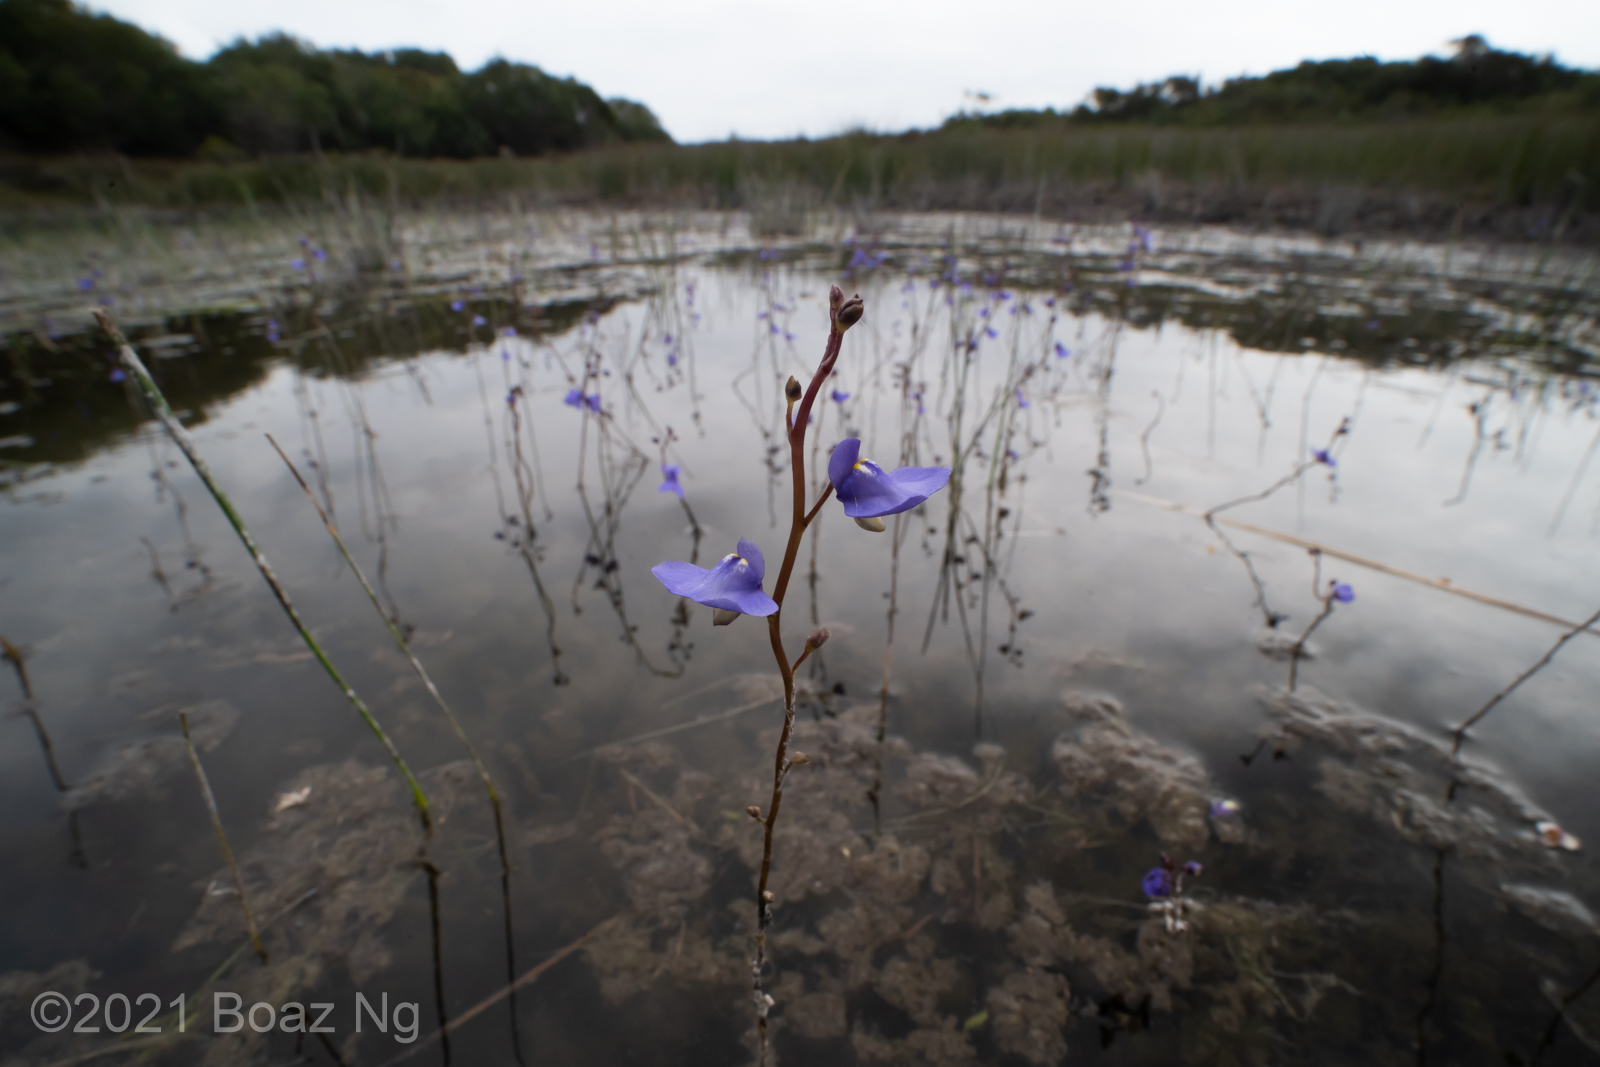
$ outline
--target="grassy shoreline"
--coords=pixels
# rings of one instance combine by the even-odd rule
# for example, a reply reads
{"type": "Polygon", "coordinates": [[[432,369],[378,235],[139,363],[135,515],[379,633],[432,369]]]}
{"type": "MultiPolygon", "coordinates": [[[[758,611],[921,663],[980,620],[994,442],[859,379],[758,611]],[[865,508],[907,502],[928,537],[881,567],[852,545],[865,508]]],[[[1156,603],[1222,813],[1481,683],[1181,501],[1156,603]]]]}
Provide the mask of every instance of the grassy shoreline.
{"type": "Polygon", "coordinates": [[[1389,232],[1591,244],[1600,241],[1600,114],[1482,116],[1383,123],[1205,128],[1130,126],[1020,130],[971,128],[896,135],[852,134],[816,141],[620,145],[573,154],[463,161],[406,159],[384,154],[270,156],[247,162],[130,160],[117,156],[0,159],[0,211],[21,222],[124,206],[182,212],[306,205],[356,193],[400,204],[488,202],[513,195],[529,205],[671,206],[749,210],[762,230],[791,233],[811,210],[964,210],[1021,212],[1074,221],[1135,219],[1309,229],[1327,233],[1389,232]]]}

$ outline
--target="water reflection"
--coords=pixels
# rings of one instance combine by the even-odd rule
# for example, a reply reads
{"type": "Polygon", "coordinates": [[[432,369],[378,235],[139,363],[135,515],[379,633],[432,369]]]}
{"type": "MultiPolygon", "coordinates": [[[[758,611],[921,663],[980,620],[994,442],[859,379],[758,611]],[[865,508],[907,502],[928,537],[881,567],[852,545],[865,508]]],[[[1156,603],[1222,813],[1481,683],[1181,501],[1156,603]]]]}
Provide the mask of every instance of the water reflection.
{"type": "MultiPolygon", "coordinates": [[[[1591,506],[1595,403],[1580,320],[1593,294],[1486,254],[1451,264],[1289,241],[1215,249],[1201,236],[1076,231],[1069,245],[1027,226],[918,221],[762,243],[618,220],[561,235],[583,254],[541,266],[521,225],[417,236],[402,255],[438,254],[433,272],[347,300],[330,274],[241,315],[168,315],[138,336],[208,451],[252,494],[252,524],[280,553],[358,684],[381,698],[442,817],[424,869],[396,777],[316,709],[322,685],[287,663],[249,665],[258,631],[211,516],[159,440],[143,434],[92,338],[9,335],[29,374],[5,378],[0,434],[31,439],[8,450],[7,546],[70,593],[8,574],[5,631],[28,636],[49,716],[25,701],[52,783],[103,781],[79,813],[128,886],[53,881],[59,855],[7,838],[14,868],[89,913],[139,894],[175,902],[113,963],[99,927],[76,930],[46,904],[23,904],[13,970],[37,976],[81,958],[133,985],[168,967],[194,989],[241,941],[236,902],[210,895],[214,869],[161,836],[189,816],[116,770],[164,759],[137,716],[224,695],[245,707],[208,757],[272,951],[272,968],[227,973],[244,994],[337,998],[382,985],[434,1007],[441,1055],[471,1063],[534,1056],[739,1059],[750,945],[751,825],[776,679],[749,673],[754,627],[720,629],[644,576],[657,559],[696,559],[707,534],[771,537],[733,485],[783,478],[781,398],[829,278],[845,271],[868,299],[861,346],[816,412],[814,478],[833,439],[856,435],[879,461],[953,466],[949,505],[899,516],[883,539],[823,521],[806,547],[807,611],[836,636],[805,672],[804,766],[778,843],[774,994],[780,1052],[793,1062],[944,1063],[1111,1055],[1164,1063],[1334,1048],[1350,1059],[1565,1054],[1554,1035],[1584,1024],[1593,954],[1558,936],[1546,891],[1587,893],[1587,875],[1535,836],[1557,817],[1587,838],[1584,695],[1599,678],[1576,649],[1476,728],[1470,762],[1438,734],[1550,645],[1544,626],[1591,610],[1592,533],[1566,517],[1591,506]],[[354,615],[257,470],[262,429],[297,443],[311,493],[374,562],[380,611],[405,637],[440,633],[429,659],[506,792],[507,846],[496,871],[495,819],[470,762],[447,763],[449,737],[359,636],[354,615]],[[1165,848],[1206,859],[1190,931],[1169,930],[1140,893],[1140,876],[1165,848]],[[150,697],[117,695],[81,662],[135,660],[168,675],[150,697]],[[1332,596],[1348,559],[1370,570],[1352,604],[1332,596]],[[153,893],[133,845],[182,872],[153,893]],[[153,657],[149,645],[205,634],[210,652],[153,657]],[[472,1021],[504,999],[511,1029],[472,1021]],[[1242,697],[1259,683],[1264,726],[1242,697]],[[155,494],[119,494],[150,472],[155,494]],[[1060,697],[1065,674],[1092,688],[1060,697]]],[[[216,1045],[216,1055],[300,1056],[300,1038],[247,1036],[216,1045]]],[[[341,1037],[323,1053],[345,1063],[394,1055],[341,1037]]],[[[90,1051],[64,1042],[27,1051],[44,1060],[90,1051]]]]}

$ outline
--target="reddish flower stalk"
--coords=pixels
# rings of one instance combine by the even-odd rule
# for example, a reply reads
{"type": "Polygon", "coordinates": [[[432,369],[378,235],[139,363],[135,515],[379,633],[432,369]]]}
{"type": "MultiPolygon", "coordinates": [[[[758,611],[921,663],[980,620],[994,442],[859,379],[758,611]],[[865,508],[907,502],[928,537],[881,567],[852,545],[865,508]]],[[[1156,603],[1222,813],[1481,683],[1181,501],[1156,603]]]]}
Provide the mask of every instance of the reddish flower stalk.
{"type": "Polygon", "coordinates": [[[858,294],[847,301],[837,285],[830,290],[830,331],[823,357],[810,383],[796,404],[797,381],[790,379],[788,411],[786,417],[793,483],[792,527],[772,596],[780,609],[767,617],[773,653],[784,682],[784,720],[775,756],[773,792],[765,814],[753,813],[764,828],[764,847],[757,892],[758,920],[755,954],[752,961],[752,988],[757,1010],[759,1052],[758,1063],[766,1063],[768,1012],[774,1002],[764,991],[762,973],[766,964],[766,934],[771,921],[772,894],[769,890],[774,827],[781,806],[784,782],[791,768],[809,761],[805,754],[788,752],[795,719],[795,667],[785,652],[781,631],[781,611],[786,591],[805,532],[834,488],[830,482],[812,509],[806,507],[805,468],[805,436],[813,403],[839,357],[844,332],[861,318],[865,308],[858,294]]]}

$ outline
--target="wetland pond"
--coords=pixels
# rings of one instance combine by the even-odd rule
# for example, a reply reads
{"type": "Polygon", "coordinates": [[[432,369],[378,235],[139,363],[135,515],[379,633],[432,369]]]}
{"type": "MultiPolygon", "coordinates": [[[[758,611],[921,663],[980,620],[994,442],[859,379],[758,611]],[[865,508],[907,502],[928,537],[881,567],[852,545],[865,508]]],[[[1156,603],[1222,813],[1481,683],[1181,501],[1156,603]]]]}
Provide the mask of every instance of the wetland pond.
{"type": "Polygon", "coordinates": [[[713,628],[710,609],[670,594],[650,573],[664,559],[711,564],[749,537],[775,566],[788,530],[783,382],[817,367],[832,283],[866,301],[809,430],[813,500],[833,443],[851,436],[882,463],[952,466],[951,486],[873,535],[829,504],[803,541],[784,628],[791,646],[819,625],[833,638],[800,668],[797,743],[812,759],[791,772],[775,837],[770,967],[772,1063],[883,1064],[1595,1063],[1599,1058],[1600,634],[1578,629],[1600,605],[1600,282],[1593,254],[1046,223],[955,215],[816,219],[772,237],[739,215],[434,214],[375,220],[346,207],[287,223],[146,224],[19,237],[0,252],[7,370],[0,371],[0,631],[8,640],[0,809],[0,1060],[7,1064],[751,1063],[755,1047],[750,971],[762,834],[745,809],[768,802],[783,690],[760,619],[713,628]],[[88,317],[97,303],[114,316],[169,398],[312,632],[415,771],[435,814],[426,848],[403,778],[290,624],[226,520],[88,317]],[[266,435],[296,464],[482,758],[503,802],[507,885],[490,801],[467,755],[266,435]],[[179,726],[185,713],[268,958],[257,958],[179,726]],[[326,1033],[291,1032],[289,1002],[334,1004],[326,1033]],[[74,1025],[46,1033],[37,1020],[42,993],[68,997],[74,1025]],[[216,1033],[220,992],[236,994],[252,1025],[216,1033]],[[1451,732],[1572,636],[1460,740],[1451,732]],[[356,1033],[360,997],[393,1015],[356,1033]],[[1204,866],[1173,886],[1161,859],[1204,866]]]}

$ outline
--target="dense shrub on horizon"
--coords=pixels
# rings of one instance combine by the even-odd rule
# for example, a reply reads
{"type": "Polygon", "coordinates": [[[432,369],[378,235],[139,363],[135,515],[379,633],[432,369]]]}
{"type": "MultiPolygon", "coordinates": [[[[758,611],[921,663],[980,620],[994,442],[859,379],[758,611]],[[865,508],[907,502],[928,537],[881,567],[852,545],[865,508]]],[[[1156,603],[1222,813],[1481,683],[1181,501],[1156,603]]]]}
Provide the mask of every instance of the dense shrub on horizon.
{"type": "Polygon", "coordinates": [[[1371,57],[1305,62],[1261,77],[1244,76],[1204,89],[1197,78],[1179,75],[1126,90],[1098,87],[1087,102],[1070,111],[1015,109],[986,114],[961,113],[946,121],[946,127],[981,125],[1002,128],[1029,128],[1054,124],[1112,124],[1138,122],[1166,125],[1219,126],[1365,120],[1400,120],[1467,111],[1526,110],[1530,108],[1600,111],[1600,74],[1561,66],[1550,56],[1533,56],[1493,49],[1483,38],[1475,35],[1455,41],[1455,54],[1447,59],[1425,56],[1413,61],[1383,62],[1371,57]]]}
{"type": "Polygon", "coordinates": [[[410,156],[470,158],[509,151],[522,156],[626,141],[671,141],[649,108],[631,100],[605,100],[581,81],[553,77],[533,66],[495,59],[476,72],[462,73],[449,55],[409,49],[369,54],[354,50],[321,50],[283,33],[235,42],[202,64],[187,60],[168,42],[108,15],[95,15],[68,0],[0,0],[0,148],[27,152],[116,151],[130,155],[186,157],[204,148],[208,156],[305,151],[382,149],[410,156]]]}

